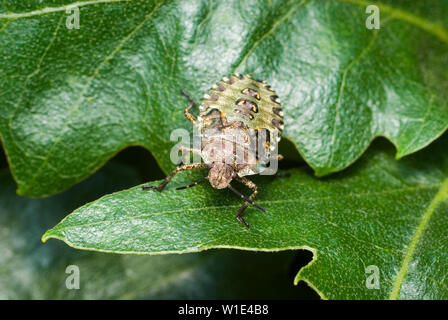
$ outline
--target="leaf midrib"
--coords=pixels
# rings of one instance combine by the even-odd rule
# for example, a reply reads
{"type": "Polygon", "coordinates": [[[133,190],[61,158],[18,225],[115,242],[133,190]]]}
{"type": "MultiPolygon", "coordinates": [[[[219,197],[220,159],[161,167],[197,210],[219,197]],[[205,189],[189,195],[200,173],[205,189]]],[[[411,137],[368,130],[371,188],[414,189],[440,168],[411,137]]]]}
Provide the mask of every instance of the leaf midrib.
{"type": "Polygon", "coordinates": [[[426,210],[421,218],[407,249],[399,271],[393,283],[392,290],[389,299],[393,300],[397,300],[399,297],[400,291],[409,268],[410,263],[419,242],[428,223],[439,204],[444,201],[448,199],[448,177],[442,183],[438,192],[433,199],[426,210]]]}
{"type": "Polygon", "coordinates": [[[429,21],[417,15],[407,12],[403,10],[383,4],[379,2],[366,1],[362,0],[336,0],[342,2],[350,3],[354,5],[361,6],[375,5],[383,12],[388,14],[392,17],[402,21],[406,22],[419,28],[437,37],[448,45],[448,31],[442,26],[438,24],[429,21]]]}
{"type": "MultiPolygon", "coordinates": [[[[330,199],[335,198],[342,199],[340,198],[370,197],[381,196],[400,193],[405,193],[420,190],[428,190],[441,187],[441,184],[432,184],[424,186],[415,186],[411,187],[394,189],[385,191],[360,193],[348,193],[343,195],[339,195],[335,197],[329,196],[318,197],[300,198],[277,200],[267,200],[257,201],[258,204],[292,203],[299,203],[303,202],[330,199]]],[[[193,211],[216,209],[237,208],[241,205],[226,205],[222,206],[210,206],[198,208],[184,208],[143,214],[130,217],[128,216],[117,219],[104,221],[104,220],[80,224],[57,227],[48,230],[42,237],[43,242],[53,237],[51,234],[53,232],[101,224],[107,222],[118,222],[148,217],[156,215],[189,211],[193,211]]],[[[78,209],[62,220],[58,225],[62,225],[67,218],[72,214],[80,210],[78,209]]],[[[114,192],[95,201],[96,202],[102,199],[113,196],[114,192]]],[[[90,204],[87,204],[79,209],[83,209],[90,204]]],[[[140,187],[136,188],[140,190],[140,187]]]]}

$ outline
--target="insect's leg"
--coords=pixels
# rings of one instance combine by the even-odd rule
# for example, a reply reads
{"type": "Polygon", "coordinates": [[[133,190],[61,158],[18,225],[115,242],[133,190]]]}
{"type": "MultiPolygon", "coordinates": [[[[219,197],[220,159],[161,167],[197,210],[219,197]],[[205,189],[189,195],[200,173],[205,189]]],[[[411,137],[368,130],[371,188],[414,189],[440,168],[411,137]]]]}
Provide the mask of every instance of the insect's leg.
{"type": "Polygon", "coordinates": [[[207,181],[208,179],[206,178],[204,178],[188,185],[176,188],[176,190],[181,190],[193,187],[198,185],[202,183],[207,181]]]}
{"type": "Polygon", "coordinates": [[[284,158],[285,157],[281,154],[279,154],[278,153],[277,158],[278,161],[282,161],[284,158]]]}
{"type": "MultiPolygon", "coordinates": [[[[244,177],[241,177],[237,179],[239,181],[249,188],[252,189],[253,193],[249,196],[249,200],[253,201],[256,196],[258,193],[258,189],[257,185],[248,179],[244,177]]],[[[237,219],[241,222],[247,227],[245,228],[250,228],[248,223],[242,216],[245,210],[250,204],[249,202],[245,201],[243,205],[237,210],[236,215],[237,219]]]]}
{"type": "Polygon", "coordinates": [[[184,147],[185,146],[180,146],[178,150],[180,151],[178,152],[185,153],[183,152],[188,152],[196,154],[201,155],[201,150],[192,148],[184,147]]]}
{"type": "Polygon", "coordinates": [[[184,90],[185,89],[181,89],[181,92],[184,97],[188,100],[190,104],[184,111],[185,117],[195,126],[197,126],[197,124],[196,120],[192,114],[191,115],[190,111],[196,104],[193,100],[184,90]]]}
{"type": "Polygon", "coordinates": [[[189,112],[191,109],[195,104],[193,103],[189,105],[184,111],[185,117],[195,126],[197,126],[197,124],[196,120],[193,115],[189,112]]]}
{"type": "Polygon", "coordinates": [[[142,186],[142,190],[146,190],[150,189],[160,191],[162,191],[165,187],[177,173],[183,171],[192,170],[207,169],[208,165],[204,163],[195,163],[191,164],[186,164],[180,165],[171,172],[158,186],[149,186],[151,185],[142,186]]]}

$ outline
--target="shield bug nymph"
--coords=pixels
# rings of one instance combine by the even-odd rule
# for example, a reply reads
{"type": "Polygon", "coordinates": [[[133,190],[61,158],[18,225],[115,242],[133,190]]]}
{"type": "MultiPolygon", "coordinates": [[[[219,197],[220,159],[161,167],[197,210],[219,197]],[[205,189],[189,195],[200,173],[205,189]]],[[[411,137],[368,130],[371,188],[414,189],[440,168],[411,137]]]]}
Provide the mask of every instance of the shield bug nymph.
{"type": "Polygon", "coordinates": [[[142,186],[143,190],[153,190],[162,191],[176,173],[187,170],[210,169],[207,177],[191,184],[177,189],[185,189],[207,181],[216,189],[228,188],[244,200],[243,204],[236,212],[237,219],[249,228],[248,222],[241,215],[250,204],[265,212],[264,208],[254,203],[254,199],[258,192],[257,186],[245,176],[259,174],[266,168],[270,161],[281,159],[283,157],[275,152],[283,130],[283,111],[278,97],[272,89],[266,82],[257,80],[248,75],[233,74],[229,78],[225,77],[210,89],[209,93],[205,95],[200,107],[200,112],[197,119],[189,112],[196,104],[182,89],[181,91],[190,103],[184,112],[186,118],[200,131],[201,149],[184,149],[180,151],[186,151],[200,155],[204,163],[181,164],[175,169],[157,186],[142,186]],[[249,197],[244,196],[230,185],[232,180],[238,181],[253,191],[249,197]]]}

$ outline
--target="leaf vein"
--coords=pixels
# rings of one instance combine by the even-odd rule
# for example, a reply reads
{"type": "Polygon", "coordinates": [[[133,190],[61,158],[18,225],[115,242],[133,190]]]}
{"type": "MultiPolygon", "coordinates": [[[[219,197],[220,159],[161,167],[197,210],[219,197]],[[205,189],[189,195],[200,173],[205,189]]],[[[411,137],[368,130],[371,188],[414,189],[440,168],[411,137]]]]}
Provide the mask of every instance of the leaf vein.
{"type": "Polygon", "coordinates": [[[407,273],[411,260],[419,242],[428,223],[439,204],[448,198],[448,177],[442,183],[439,191],[431,202],[421,218],[421,220],[415,231],[413,236],[407,249],[398,274],[394,281],[390,297],[391,300],[395,300],[399,298],[400,291],[407,273]]]}
{"type": "Polygon", "coordinates": [[[448,31],[442,26],[438,24],[430,22],[425,19],[421,17],[397,8],[382,4],[383,3],[360,0],[339,0],[337,1],[349,3],[359,6],[367,6],[371,4],[378,6],[381,11],[391,15],[392,16],[397,19],[408,23],[417,27],[437,37],[442,41],[448,44],[448,31]]]}
{"type": "Polygon", "coordinates": [[[302,0],[301,2],[296,5],[293,6],[285,15],[272,24],[272,27],[258,39],[255,41],[253,43],[248,49],[245,54],[243,54],[232,69],[235,70],[239,68],[246,60],[249,56],[262,41],[266,38],[280,25],[284,22],[287,21],[294,11],[306,3],[306,0],[302,0]]]}
{"type": "Polygon", "coordinates": [[[56,138],[53,143],[48,149],[48,151],[44,158],[45,159],[42,163],[37,169],[35,173],[31,179],[28,185],[32,185],[39,175],[41,171],[46,165],[51,154],[54,148],[58,145],[61,140],[63,133],[69,122],[78,109],[84,97],[87,90],[92,82],[98,75],[102,67],[116,55],[123,47],[128,40],[132,38],[134,34],[140,30],[144,25],[147,22],[151,19],[158,9],[162,6],[163,2],[161,2],[155,6],[153,10],[144,18],[142,22],[137,25],[127,36],[122,39],[110,54],[106,56],[103,60],[97,67],[92,74],[88,79],[86,83],[82,89],[79,97],[77,101],[71,109],[70,113],[67,118],[59,134],[56,138]]]}
{"type": "Polygon", "coordinates": [[[334,153],[336,142],[337,126],[339,118],[339,111],[344,91],[346,78],[348,73],[369,51],[378,37],[378,32],[375,32],[373,36],[365,48],[361,52],[357,57],[350,62],[344,70],[342,74],[341,87],[340,85],[336,106],[334,122],[332,135],[331,150],[329,165],[331,166],[333,162],[334,158],[334,153]]]}
{"type": "MultiPolygon", "coordinates": [[[[198,211],[203,210],[207,211],[211,209],[217,209],[237,207],[241,205],[226,205],[222,206],[210,206],[198,208],[185,208],[140,214],[141,215],[123,217],[118,219],[105,221],[104,220],[69,226],[63,226],[62,224],[70,215],[65,218],[58,226],[50,230],[51,231],[69,229],[90,226],[108,222],[131,221],[155,215],[159,215],[169,213],[175,213],[189,211],[198,211]]],[[[345,198],[368,197],[406,192],[418,191],[418,190],[439,188],[441,184],[432,184],[425,186],[417,186],[376,192],[358,193],[359,194],[351,193],[337,196],[338,199],[345,198]]],[[[296,198],[292,199],[270,200],[265,200],[257,201],[258,204],[292,203],[296,203],[319,200],[330,199],[333,197],[329,196],[324,196],[322,197],[296,198]]],[[[115,194],[109,194],[100,199],[113,196],[115,194]]],[[[137,189],[140,190],[139,186],[137,189]]]]}
{"type": "Polygon", "coordinates": [[[12,13],[0,14],[0,19],[7,19],[14,20],[22,18],[26,18],[36,16],[52,13],[63,11],[65,11],[72,8],[98,4],[106,3],[123,2],[127,2],[131,0],[94,0],[92,1],[81,1],[59,7],[49,7],[28,12],[18,13],[12,13]]]}

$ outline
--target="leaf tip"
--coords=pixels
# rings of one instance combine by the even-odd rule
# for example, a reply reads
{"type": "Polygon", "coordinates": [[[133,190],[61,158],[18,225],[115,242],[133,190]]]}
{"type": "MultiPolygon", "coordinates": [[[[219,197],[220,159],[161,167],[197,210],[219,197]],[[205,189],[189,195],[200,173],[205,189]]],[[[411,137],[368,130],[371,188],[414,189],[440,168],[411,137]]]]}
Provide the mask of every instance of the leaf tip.
{"type": "Polygon", "coordinates": [[[48,239],[53,238],[54,238],[54,235],[51,233],[52,229],[51,229],[47,231],[42,235],[41,240],[44,244],[48,239]]]}

